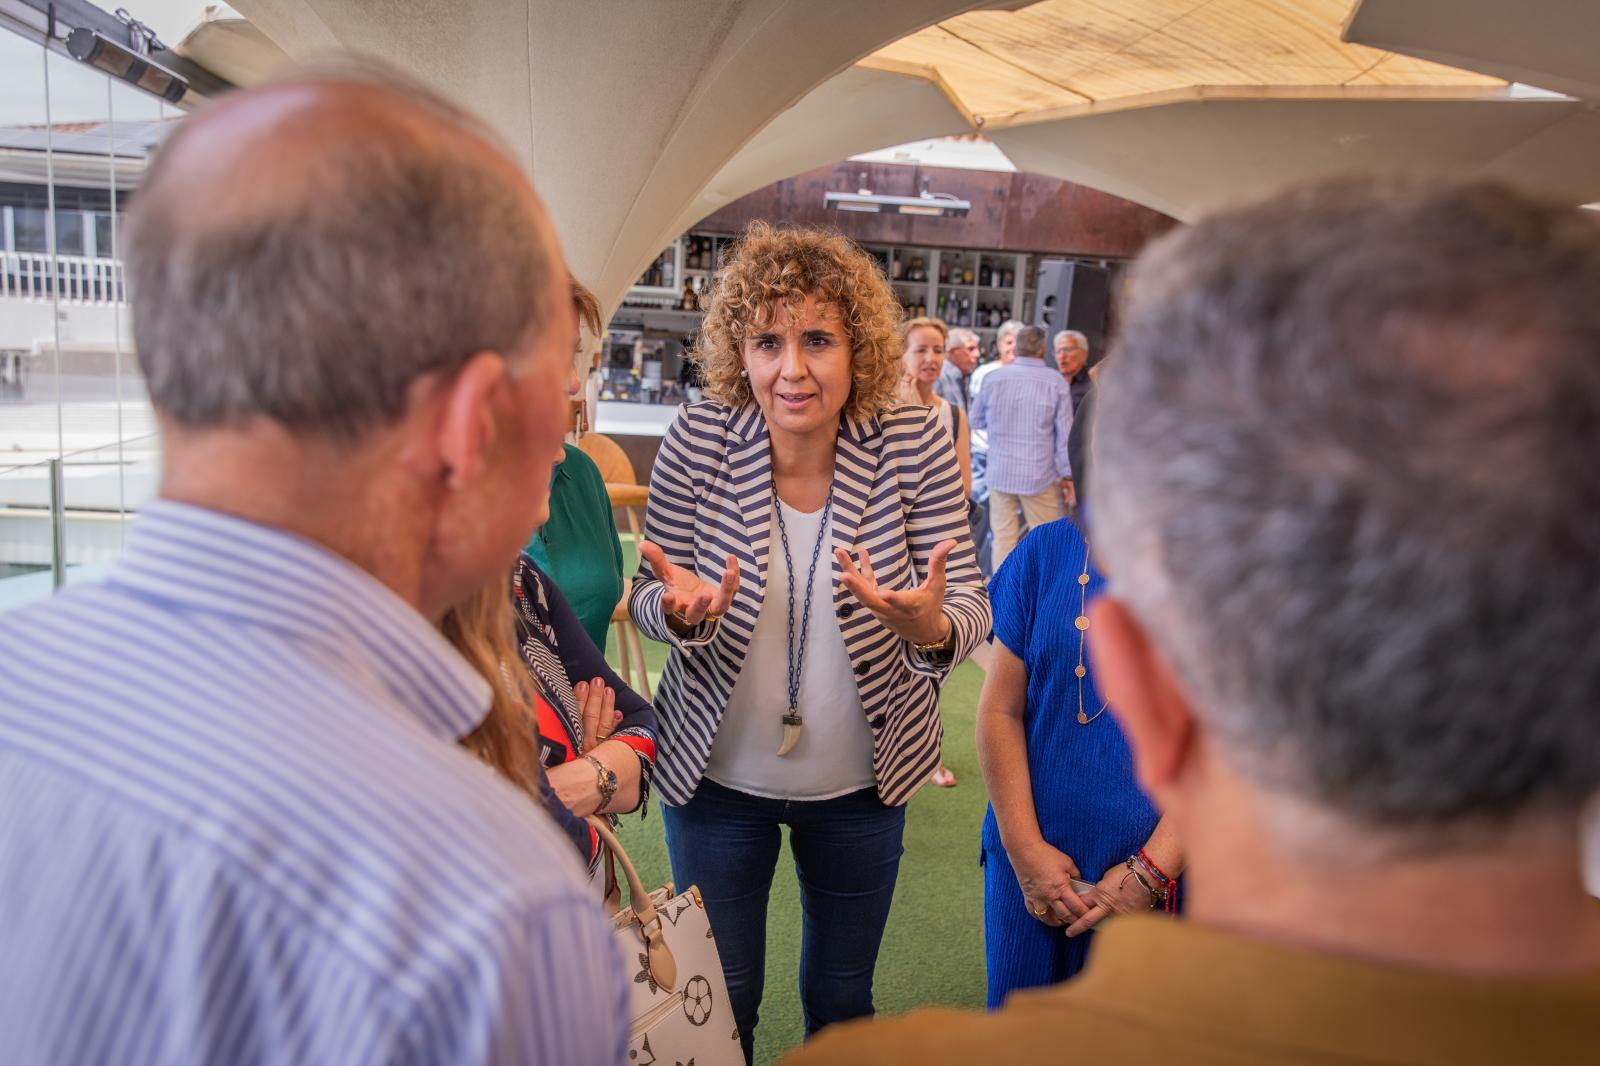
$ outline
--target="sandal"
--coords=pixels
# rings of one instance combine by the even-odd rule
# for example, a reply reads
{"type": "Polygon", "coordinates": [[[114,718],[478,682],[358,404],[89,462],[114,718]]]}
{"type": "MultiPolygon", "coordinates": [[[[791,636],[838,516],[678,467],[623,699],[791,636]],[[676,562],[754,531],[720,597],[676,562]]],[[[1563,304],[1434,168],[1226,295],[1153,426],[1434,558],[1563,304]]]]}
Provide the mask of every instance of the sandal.
{"type": "Polygon", "coordinates": [[[948,767],[941,765],[930,777],[930,782],[939,787],[950,788],[955,787],[958,783],[956,776],[948,767]]]}

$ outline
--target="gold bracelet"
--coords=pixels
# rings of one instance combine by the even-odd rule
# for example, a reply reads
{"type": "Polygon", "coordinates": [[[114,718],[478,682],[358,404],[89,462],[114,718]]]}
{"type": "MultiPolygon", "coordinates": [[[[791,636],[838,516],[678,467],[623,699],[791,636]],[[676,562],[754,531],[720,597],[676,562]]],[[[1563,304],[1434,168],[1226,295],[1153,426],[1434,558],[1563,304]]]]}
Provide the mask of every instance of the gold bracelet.
{"type": "Polygon", "coordinates": [[[952,621],[947,635],[936,641],[924,643],[912,642],[914,649],[919,652],[930,654],[953,650],[955,638],[955,629],[952,621]]]}

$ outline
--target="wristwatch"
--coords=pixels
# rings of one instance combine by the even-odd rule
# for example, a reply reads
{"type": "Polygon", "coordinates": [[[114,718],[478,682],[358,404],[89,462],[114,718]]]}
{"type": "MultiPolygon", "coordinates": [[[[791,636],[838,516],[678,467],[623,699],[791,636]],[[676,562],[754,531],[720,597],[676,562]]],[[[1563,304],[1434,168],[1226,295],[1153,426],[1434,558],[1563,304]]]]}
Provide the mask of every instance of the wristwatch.
{"type": "Polygon", "coordinates": [[[619,786],[619,781],[617,773],[592,755],[586,755],[583,757],[596,768],[597,776],[597,785],[601,794],[600,808],[604,808],[611,801],[619,786]]]}

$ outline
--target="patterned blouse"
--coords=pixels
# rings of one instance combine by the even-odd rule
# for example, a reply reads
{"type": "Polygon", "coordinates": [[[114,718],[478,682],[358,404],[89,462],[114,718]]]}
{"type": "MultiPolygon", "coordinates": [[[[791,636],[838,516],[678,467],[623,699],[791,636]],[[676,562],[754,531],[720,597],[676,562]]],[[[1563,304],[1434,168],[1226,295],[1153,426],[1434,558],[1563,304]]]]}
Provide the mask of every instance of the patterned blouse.
{"type": "MultiPolygon", "coordinates": [[[[639,759],[641,772],[639,809],[645,810],[654,767],[656,718],[652,705],[629,687],[615,674],[554,582],[524,552],[511,578],[519,648],[535,685],[540,762],[545,769],[581,758],[582,714],[573,691],[573,683],[599,677],[616,692],[615,707],[624,717],[610,738],[628,745],[639,759]]],[[[544,803],[591,864],[598,861],[598,842],[590,828],[564,808],[547,787],[544,803]]]]}

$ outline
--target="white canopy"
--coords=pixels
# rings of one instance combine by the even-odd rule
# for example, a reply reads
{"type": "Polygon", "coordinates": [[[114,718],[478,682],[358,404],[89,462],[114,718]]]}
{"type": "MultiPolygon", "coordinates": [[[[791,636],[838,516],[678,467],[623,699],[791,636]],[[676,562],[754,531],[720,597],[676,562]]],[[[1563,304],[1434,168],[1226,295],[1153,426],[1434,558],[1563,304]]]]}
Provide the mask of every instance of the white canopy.
{"type": "Polygon", "coordinates": [[[283,58],[341,46],[376,54],[408,68],[489,117],[526,162],[557,221],[574,269],[610,306],[666,242],[723,203],[781,178],[846,156],[916,139],[981,130],[1023,168],[1094,186],[1183,217],[1297,179],[1349,169],[1416,168],[1505,177],[1580,203],[1600,198],[1600,133],[1582,103],[1546,94],[1528,98],[1505,78],[1588,95],[1600,82],[1592,51],[1597,5],[1580,0],[1363,0],[1051,0],[981,4],[965,0],[585,0],[425,0],[404,6],[366,0],[238,0],[234,6],[251,21],[204,24],[183,43],[189,55],[246,85],[283,58]]]}
{"type": "Polygon", "coordinates": [[[234,7],[290,56],[300,57],[331,46],[358,49],[398,63],[475,108],[494,123],[528,165],[556,220],[574,269],[606,305],[614,305],[646,264],[675,236],[686,211],[745,144],[809,92],[882,44],[974,6],[971,0],[897,0],[889,4],[850,0],[485,0],[400,4],[355,0],[236,0],[234,7]]]}

